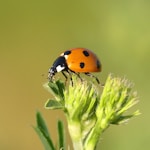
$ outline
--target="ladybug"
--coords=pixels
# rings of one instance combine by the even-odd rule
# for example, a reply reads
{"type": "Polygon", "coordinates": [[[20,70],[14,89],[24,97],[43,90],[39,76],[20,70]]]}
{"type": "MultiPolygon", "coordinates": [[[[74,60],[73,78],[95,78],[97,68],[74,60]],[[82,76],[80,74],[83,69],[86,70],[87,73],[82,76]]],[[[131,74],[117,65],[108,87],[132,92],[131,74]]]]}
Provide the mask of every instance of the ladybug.
{"type": "Polygon", "coordinates": [[[63,72],[62,73],[66,79],[67,82],[67,76],[65,73],[66,71],[69,75],[72,83],[72,80],[71,73],[73,73],[77,75],[81,80],[82,82],[82,79],[79,74],[82,73],[86,74],[87,75],[95,78],[99,85],[100,82],[97,77],[90,73],[92,72],[100,72],[102,67],[100,62],[98,58],[93,52],[88,49],[84,48],[76,48],[68,50],[67,50],[58,57],[54,62],[52,66],[49,70],[48,73],[48,77],[51,82],[53,78],[56,73],[61,72],[63,72]]]}

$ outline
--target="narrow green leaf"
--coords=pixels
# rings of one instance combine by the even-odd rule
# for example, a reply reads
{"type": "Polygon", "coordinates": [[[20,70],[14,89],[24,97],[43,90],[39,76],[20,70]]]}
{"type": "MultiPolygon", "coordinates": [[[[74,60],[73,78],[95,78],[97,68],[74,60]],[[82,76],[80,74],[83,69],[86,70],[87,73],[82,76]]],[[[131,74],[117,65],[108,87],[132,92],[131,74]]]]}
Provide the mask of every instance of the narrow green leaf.
{"type": "Polygon", "coordinates": [[[45,104],[45,108],[48,109],[52,109],[50,110],[55,109],[63,109],[63,108],[62,104],[55,100],[48,100],[45,104]]]}
{"type": "Polygon", "coordinates": [[[66,146],[65,148],[65,140],[64,129],[63,122],[59,120],[58,121],[57,126],[58,130],[57,128],[58,132],[58,136],[59,140],[58,138],[59,149],[61,149],[65,150],[66,146]]]}
{"type": "Polygon", "coordinates": [[[37,112],[36,116],[37,122],[37,127],[34,127],[35,130],[38,134],[45,148],[45,150],[55,150],[54,146],[49,134],[46,124],[40,113],[41,112],[37,112]],[[47,149],[48,148],[50,149],[47,149]]]}
{"type": "MultiPolygon", "coordinates": [[[[48,91],[49,91],[55,96],[56,100],[60,100],[58,101],[62,100],[60,101],[64,100],[64,94],[65,86],[63,82],[59,80],[53,82],[49,82],[48,84],[48,88],[49,87],[48,91]]],[[[44,86],[47,90],[47,85],[45,85],[44,86]]]]}
{"type": "Polygon", "coordinates": [[[38,135],[40,139],[44,146],[45,150],[56,150],[54,147],[51,139],[47,139],[47,138],[43,133],[38,127],[33,127],[36,132],[38,135]]]}
{"type": "Polygon", "coordinates": [[[41,131],[42,129],[42,131],[48,138],[49,134],[49,133],[45,122],[41,114],[39,113],[41,112],[37,112],[36,115],[37,126],[41,131]]]}
{"type": "Polygon", "coordinates": [[[52,82],[49,82],[48,85],[49,86],[52,93],[56,96],[60,95],[59,94],[58,89],[56,84],[52,82]]]}
{"type": "Polygon", "coordinates": [[[57,79],[56,84],[58,88],[59,94],[62,99],[64,99],[64,93],[65,87],[64,83],[59,80],[58,81],[57,79]]]}

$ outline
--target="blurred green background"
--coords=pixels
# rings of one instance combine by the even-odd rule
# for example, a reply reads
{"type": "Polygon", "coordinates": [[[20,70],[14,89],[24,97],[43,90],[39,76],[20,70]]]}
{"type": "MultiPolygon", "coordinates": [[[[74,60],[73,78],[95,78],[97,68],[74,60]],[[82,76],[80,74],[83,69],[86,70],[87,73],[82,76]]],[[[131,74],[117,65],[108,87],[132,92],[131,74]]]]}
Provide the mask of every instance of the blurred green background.
{"type": "Polygon", "coordinates": [[[35,114],[37,110],[41,111],[46,120],[55,141],[57,137],[56,130],[56,123],[58,119],[65,120],[62,111],[49,111],[44,109],[44,104],[48,98],[53,97],[43,88],[43,84],[47,81],[47,71],[57,56],[63,51],[69,48],[80,47],[85,47],[94,51],[101,60],[103,67],[102,73],[95,74],[104,82],[110,72],[118,76],[124,76],[135,83],[135,88],[138,92],[140,102],[135,108],[140,110],[143,114],[138,117],[133,119],[126,125],[116,126],[112,126],[105,132],[100,140],[99,149],[106,150],[134,150],[149,149],[150,141],[150,130],[149,126],[150,122],[150,102],[149,98],[150,72],[150,0],[115,0],[113,1],[109,0],[105,1],[99,0],[80,0],[72,1],[68,0],[64,1],[44,0],[2,0],[0,3],[0,150],[7,150],[12,149],[16,150],[43,149],[43,146],[32,127],[35,123],[35,114]]]}

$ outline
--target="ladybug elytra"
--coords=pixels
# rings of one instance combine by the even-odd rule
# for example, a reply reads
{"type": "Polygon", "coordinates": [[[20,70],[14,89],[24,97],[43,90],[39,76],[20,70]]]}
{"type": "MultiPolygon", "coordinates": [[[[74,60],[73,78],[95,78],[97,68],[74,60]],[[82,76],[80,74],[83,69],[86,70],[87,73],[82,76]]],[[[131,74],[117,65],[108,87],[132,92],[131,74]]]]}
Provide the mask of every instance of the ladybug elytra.
{"type": "Polygon", "coordinates": [[[93,77],[98,81],[96,82],[100,83],[97,77],[90,73],[93,72],[100,72],[102,67],[101,68],[101,64],[97,56],[91,51],[87,49],[83,48],[76,48],[68,50],[67,50],[58,57],[54,62],[52,66],[49,70],[48,75],[49,80],[51,81],[56,73],[61,72],[62,72],[67,81],[67,75],[65,73],[66,71],[69,75],[72,82],[71,72],[72,73],[74,73],[82,80],[79,74],[82,73],[83,73],[89,76],[93,77]]]}

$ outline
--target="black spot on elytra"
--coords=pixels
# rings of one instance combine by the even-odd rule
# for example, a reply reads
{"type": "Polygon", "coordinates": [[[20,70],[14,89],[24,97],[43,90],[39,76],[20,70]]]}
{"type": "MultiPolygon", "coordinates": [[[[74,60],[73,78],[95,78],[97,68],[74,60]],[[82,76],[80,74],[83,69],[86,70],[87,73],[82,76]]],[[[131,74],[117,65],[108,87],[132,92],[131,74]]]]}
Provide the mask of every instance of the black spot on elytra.
{"type": "Polygon", "coordinates": [[[72,51],[68,50],[64,52],[64,55],[68,55],[72,53],[70,52],[72,51]]]}
{"type": "Polygon", "coordinates": [[[99,69],[101,65],[100,64],[99,60],[97,60],[97,68],[99,69]]]}
{"type": "Polygon", "coordinates": [[[82,62],[80,64],[80,68],[84,68],[85,64],[86,63],[82,62]]]}
{"type": "Polygon", "coordinates": [[[84,50],[83,52],[84,56],[88,57],[89,55],[88,51],[84,50]]]}

